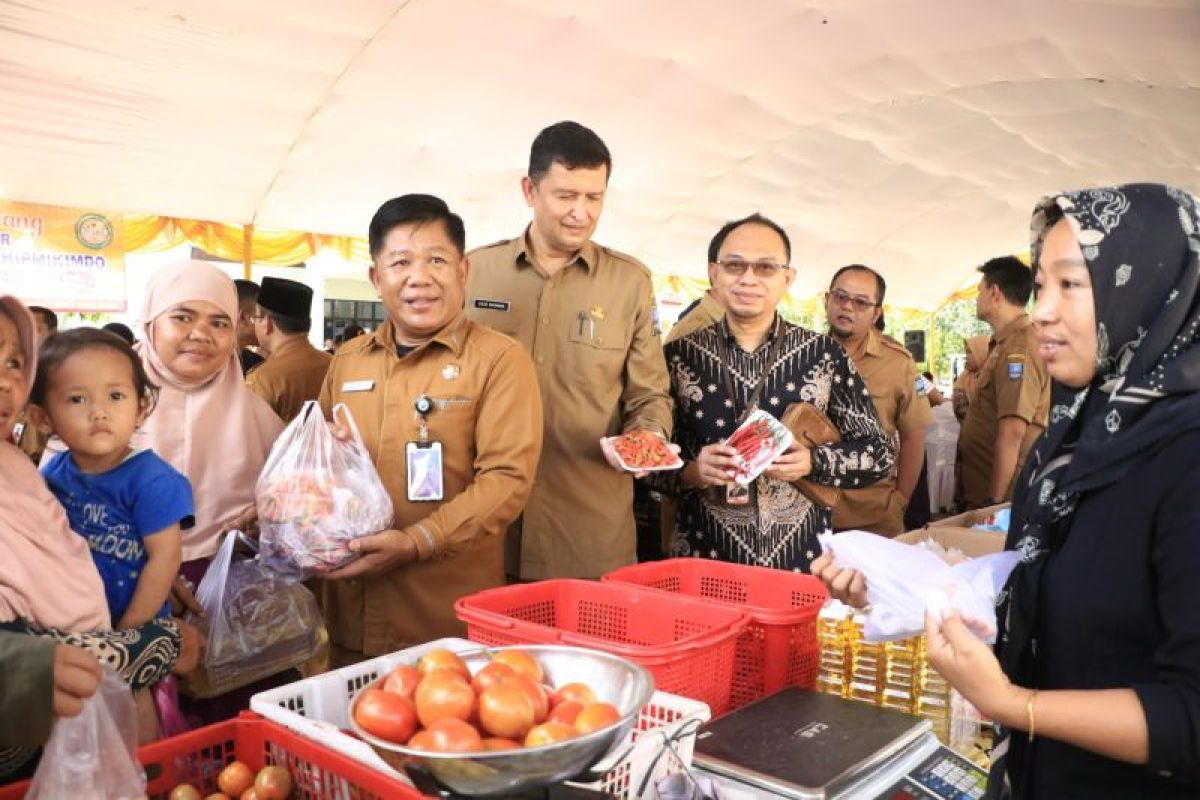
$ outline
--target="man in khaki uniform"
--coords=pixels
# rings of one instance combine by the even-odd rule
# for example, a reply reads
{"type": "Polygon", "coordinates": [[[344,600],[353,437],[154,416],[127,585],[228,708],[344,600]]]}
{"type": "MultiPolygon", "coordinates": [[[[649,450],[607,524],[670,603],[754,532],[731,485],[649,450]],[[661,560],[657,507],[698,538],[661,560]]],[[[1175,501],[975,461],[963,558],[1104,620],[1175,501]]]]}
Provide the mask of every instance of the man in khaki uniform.
{"type": "Polygon", "coordinates": [[[825,300],[830,334],[842,344],[865,380],[881,423],[889,439],[897,443],[896,467],[887,478],[865,488],[845,490],[833,512],[834,530],[861,529],[892,537],[903,532],[905,510],[917,485],[925,456],[925,429],[933,420],[928,400],[917,392],[917,369],[907,349],[877,330],[876,323],[881,316],[886,284],[881,275],[864,265],[849,265],[835,273],[825,300]]]}
{"type": "Polygon", "coordinates": [[[989,324],[994,333],[988,358],[979,374],[976,393],[963,421],[959,441],[959,496],[969,509],[1011,500],[1014,481],[1034,443],[1047,424],[1050,399],[1050,381],[1046,367],[1037,354],[1036,331],[1025,309],[1032,291],[1033,280],[1031,270],[1015,257],[1001,257],[989,261],[978,269],[982,274],[977,301],[977,316],[989,324]]]}
{"type": "Polygon", "coordinates": [[[325,612],[335,650],[335,665],[443,637],[466,635],[452,606],[460,597],[504,584],[504,532],[518,515],[532,484],[542,440],[542,408],[532,361],[516,342],[468,320],[462,311],[467,269],[462,221],[438,197],[408,195],[385,202],[371,221],[369,239],[373,262],[369,275],[388,312],[388,320],[373,333],[346,342],[333,358],[319,399],[328,417],[337,403],[347,404],[395,507],[393,528],[352,543],[362,557],[325,577],[325,612]]]}
{"type": "Polygon", "coordinates": [[[598,576],[636,560],[632,476],[619,470],[602,447],[600,439],[639,429],[670,436],[672,420],[666,369],[660,342],[649,270],[635,259],[590,241],[603,205],[611,163],[607,148],[595,133],[576,123],[563,121],[542,131],[532,145],[528,175],[521,180],[524,197],[533,210],[533,222],[521,236],[472,251],[466,310],[471,319],[517,339],[532,355],[545,407],[544,449],[535,485],[519,524],[519,560],[510,552],[509,571],[523,579],[598,576]]]}
{"type": "Polygon", "coordinates": [[[285,422],[290,422],[299,412],[305,402],[318,398],[332,355],[312,347],[307,338],[311,325],[312,289],[302,283],[266,276],[262,282],[255,313],[252,317],[259,346],[268,356],[267,360],[246,377],[247,386],[266,401],[285,422]]]}

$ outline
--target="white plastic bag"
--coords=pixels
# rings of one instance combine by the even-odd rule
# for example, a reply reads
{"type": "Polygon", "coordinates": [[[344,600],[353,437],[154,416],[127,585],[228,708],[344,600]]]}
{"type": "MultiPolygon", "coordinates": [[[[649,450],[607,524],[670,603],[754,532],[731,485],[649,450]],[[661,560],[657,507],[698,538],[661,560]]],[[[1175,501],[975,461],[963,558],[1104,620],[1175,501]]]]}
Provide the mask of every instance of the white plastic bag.
{"type": "Polygon", "coordinates": [[[110,666],[102,665],[103,677],[96,694],[87,700],[79,716],[56,720],[25,800],[140,800],[146,797],[147,783],[145,773],[137,758],[137,712],[130,688],[110,666]]]}
{"type": "Polygon", "coordinates": [[[358,431],[355,421],[343,403],[332,409],[336,421],[340,412],[353,437],[347,441],[335,440],[316,401],[308,401],[274,444],[256,486],[256,503],[259,517],[261,556],[265,564],[285,575],[301,579],[335,570],[358,557],[347,546],[351,540],[389,528],[393,518],[393,505],[358,431]]]}
{"type": "Polygon", "coordinates": [[[996,631],[995,600],[1020,557],[1018,552],[1008,551],[986,555],[950,566],[929,549],[896,541],[865,531],[847,531],[837,534],[823,534],[818,537],[824,549],[833,552],[835,566],[861,571],[865,580],[869,608],[864,625],[864,639],[870,643],[906,638],[923,632],[925,611],[930,610],[939,621],[948,612],[957,610],[972,633],[988,643],[994,642],[996,631]]]}
{"type": "Polygon", "coordinates": [[[189,677],[186,689],[192,696],[205,697],[218,695],[308,661],[328,642],[327,633],[314,596],[305,586],[287,579],[263,565],[259,559],[238,559],[233,556],[239,532],[230,530],[196,591],[196,600],[205,610],[204,617],[188,616],[188,621],[200,629],[208,638],[201,669],[189,677]]]}

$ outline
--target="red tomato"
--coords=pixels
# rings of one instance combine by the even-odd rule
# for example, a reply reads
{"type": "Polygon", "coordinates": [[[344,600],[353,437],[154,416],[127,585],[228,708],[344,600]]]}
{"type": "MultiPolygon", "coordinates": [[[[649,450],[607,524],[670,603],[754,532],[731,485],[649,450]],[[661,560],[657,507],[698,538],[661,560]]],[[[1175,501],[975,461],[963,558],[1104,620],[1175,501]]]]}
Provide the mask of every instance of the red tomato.
{"type": "Polygon", "coordinates": [[[355,708],[355,721],[368,733],[395,743],[403,744],[413,735],[417,726],[417,717],[412,703],[400,695],[373,688],[364,693],[355,708]]]}
{"type": "Polygon", "coordinates": [[[524,689],[513,681],[483,690],[479,697],[479,718],[482,729],[493,736],[513,739],[522,738],[535,723],[535,708],[534,701],[524,689]]]}
{"type": "Polygon", "coordinates": [[[516,675],[512,668],[501,662],[490,662],[477,673],[471,681],[472,687],[478,694],[486,689],[516,675]]]}
{"type": "Polygon", "coordinates": [[[407,746],[414,749],[430,751],[434,750],[432,734],[425,730],[420,730],[408,741],[407,746]]]}
{"type": "Polygon", "coordinates": [[[392,692],[412,701],[417,686],[422,678],[422,674],[412,666],[403,665],[393,670],[385,679],[382,687],[384,691],[392,692]]]}
{"type": "Polygon", "coordinates": [[[436,671],[443,670],[455,672],[461,675],[467,682],[472,678],[469,669],[463,660],[456,654],[443,648],[434,648],[424,654],[419,660],[418,669],[424,676],[436,671]]]}
{"type": "Polygon", "coordinates": [[[585,705],[576,718],[574,724],[574,729],[581,735],[605,728],[617,722],[620,718],[620,713],[616,707],[608,703],[595,703],[585,705]]]}
{"type": "Polygon", "coordinates": [[[427,728],[435,721],[447,718],[454,718],[464,722],[471,717],[476,701],[475,693],[467,682],[455,674],[436,671],[426,675],[417,688],[415,695],[416,712],[421,724],[427,728]]]}
{"type": "Polygon", "coordinates": [[[569,725],[574,725],[576,718],[584,707],[581,703],[569,700],[561,702],[554,706],[548,715],[546,721],[549,722],[558,722],[569,725]]]}
{"type": "Polygon", "coordinates": [[[535,711],[535,723],[540,723],[546,720],[549,709],[549,698],[542,686],[520,675],[507,680],[504,685],[514,685],[520,687],[529,697],[533,703],[535,711]]]}
{"type": "Polygon", "coordinates": [[[539,662],[523,650],[515,649],[511,650],[502,650],[492,655],[492,663],[502,663],[513,669],[517,674],[528,678],[535,683],[540,684],[544,679],[544,671],[539,662]]]}
{"type": "Polygon", "coordinates": [[[585,706],[589,704],[596,703],[598,699],[594,691],[587,685],[583,683],[569,683],[558,688],[553,697],[553,704],[557,705],[562,702],[573,701],[585,706]]]}
{"type": "Polygon", "coordinates": [[[268,766],[261,769],[255,780],[254,787],[260,800],[286,800],[292,789],[292,779],[290,774],[285,768],[278,766],[268,766]]]}
{"type": "Polygon", "coordinates": [[[478,752],[482,750],[482,741],[478,731],[466,722],[455,718],[444,718],[436,721],[427,727],[426,732],[430,735],[431,750],[438,752],[453,752],[457,753],[478,752]]]}
{"type": "Polygon", "coordinates": [[[238,797],[254,784],[254,772],[243,762],[235,760],[225,767],[220,773],[217,780],[217,785],[221,792],[231,796],[238,797]]]}
{"type": "Polygon", "coordinates": [[[241,794],[239,800],[263,800],[258,794],[255,788],[251,787],[241,794]]]}
{"type": "Polygon", "coordinates": [[[201,800],[200,792],[193,786],[189,784],[183,784],[173,788],[169,796],[169,800],[201,800]]]}
{"type": "Polygon", "coordinates": [[[203,800],[231,800],[230,796],[220,792],[219,792],[208,795],[203,800]]]}
{"type": "Polygon", "coordinates": [[[547,722],[531,728],[525,738],[524,743],[525,747],[534,747],[551,744],[572,738],[577,735],[575,729],[568,725],[555,722],[547,722]]]}

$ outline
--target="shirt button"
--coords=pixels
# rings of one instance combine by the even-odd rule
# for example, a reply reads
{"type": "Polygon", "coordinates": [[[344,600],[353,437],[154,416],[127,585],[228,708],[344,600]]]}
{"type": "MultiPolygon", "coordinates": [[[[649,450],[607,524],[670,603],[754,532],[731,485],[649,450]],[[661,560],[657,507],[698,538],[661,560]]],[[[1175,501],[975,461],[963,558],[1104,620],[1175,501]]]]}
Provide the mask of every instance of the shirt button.
{"type": "Polygon", "coordinates": [[[545,315],[542,319],[542,324],[545,325],[549,325],[550,321],[549,317],[545,315]]]}
{"type": "Polygon", "coordinates": [[[537,356],[536,360],[538,364],[542,364],[544,362],[544,358],[541,355],[537,356]]]}

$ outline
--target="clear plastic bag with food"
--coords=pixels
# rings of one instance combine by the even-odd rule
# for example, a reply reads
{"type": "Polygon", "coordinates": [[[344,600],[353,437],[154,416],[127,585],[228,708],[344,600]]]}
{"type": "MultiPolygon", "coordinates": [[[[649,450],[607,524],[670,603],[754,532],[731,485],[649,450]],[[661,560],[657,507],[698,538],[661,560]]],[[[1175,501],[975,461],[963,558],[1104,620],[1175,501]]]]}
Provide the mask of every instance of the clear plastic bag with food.
{"type": "Polygon", "coordinates": [[[996,631],[995,600],[1020,557],[1020,553],[1009,551],[989,554],[951,565],[929,548],[896,541],[866,531],[847,531],[837,534],[823,534],[818,537],[825,551],[832,551],[835,566],[863,573],[869,606],[864,624],[864,639],[872,643],[910,637],[923,632],[926,610],[939,620],[952,611],[958,612],[969,629],[984,642],[994,642],[996,631]]]}
{"type": "Polygon", "coordinates": [[[206,635],[207,643],[201,667],[187,681],[183,690],[195,697],[215,696],[307,662],[328,644],[327,632],[315,598],[302,584],[287,579],[264,565],[260,559],[244,559],[235,557],[236,531],[231,531],[214,557],[196,592],[196,600],[205,610],[204,616],[189,615],[188,620],[206,635]]]}
{"type": "Polygon", "coordinates": [[[358,557],[348,547],[350,541],[389,528],[393,518],[393,504],[366,449],[352,415],[343,403],[333,407],[333,417],[351,432],[348,440],[335,439],[316,401],[309,401],[276,441],[256,485],[256,502],[260,532],[261,558],[266,565],[287,576],[300,579],[333,571],[358,557]]]}
{"type": "Polygon", "coordinates": [[[102,665],[103,677],[96,694],[87,700],[80,715],[70,718],[61,718],[56,721],[27,794],[27,800],[141,800],[146,797],[147,782],[145,773],[137,758],[137,712],[130,688],[110,666],[102,665]]]}

